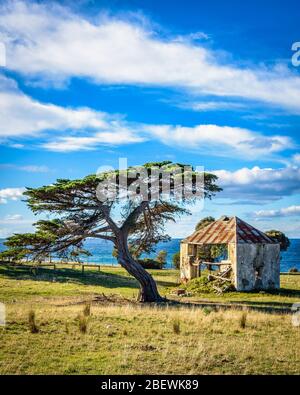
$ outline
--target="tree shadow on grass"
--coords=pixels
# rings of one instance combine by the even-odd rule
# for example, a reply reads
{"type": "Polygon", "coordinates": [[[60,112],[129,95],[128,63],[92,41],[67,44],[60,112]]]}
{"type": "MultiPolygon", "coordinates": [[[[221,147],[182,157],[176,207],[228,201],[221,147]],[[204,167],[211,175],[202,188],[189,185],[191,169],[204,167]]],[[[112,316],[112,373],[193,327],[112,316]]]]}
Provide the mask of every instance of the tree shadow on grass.
{"type": "Polygon", "coordinates": [[[199,299],[195,301],[196,304],[207,303],[215,304],[220,306],[225,305],[238,306],[243,306],[251,308],[259,308],[268,310],[273,311],[277,310],[280,311],[290,311],[291,307],[295,302],[293,300],[289,301],[288,298],[300,298],[300,290],[295,289],[281,288],[279,291],[265,292],[261,294],[255,291],[244,292],[245,299],[239,292],[238,294],[232,293],[225,293],[223,300],[221,295],[219,300],[213,299],[209,301],[209,294],[207,294],[205,299],[199,297],[199,299]],[[259,300],[252,300],[250,296],[262,298],[259,300]],[[276,300],[270,300],[270,297],[277,297],[279,298],[276,300]],[[236,297],[233,299],[228,298],[228,296],[236,297]],[[280,300],[280,298],[287,298],[284,300],[280,300]]]}
{"type": "Polygon", "coordinates": [[[125,276],[119,274],[86,270],[83,274],[80,270],[65,268],[56,270],[45,268],[39,268],[36,274],[32,273],[29,269],[24,266],[24,268],[15,268],[11,266],[4,266],[0,266],[0,275],[4,277],[19,280],[43,281],[45,282],[68,283],[84,285],[88,285],[101,286],[107,288],[117,288],[122,287],[136,289],[138,288],[138,283],[133,277],[125,276]]]}
{"type": "MultiPolygon", "coordinates": [[[[139,289],[139,284],[134,278],[128,275],[124,275],[113,273],[108,273],[103,271],[87,270],[83,273],[79,270],[68,268],[61,268],[56,270],[48,268],[39,268],[36,275],[26,266],[17,268],[7,265],[0,265],[0,275],[8,278],[20,280],[25,280],[65,283],[100,286],[107,288],[126,288],[139,289]]],[[[164,287],[173,287],[177,285],[173,282],[162,280],[156,280],[158,285],[164,287]]]]}
{"type": "MultiPolygon", "coordinates": [[[[255,295],[269,297],[269,296],[274,297],[279,296],[277,297],[284,298],[299,298],[300,300],[300,289],[295,289],[281,288],[280,290],[271,292],[267,292],[262,295],[258,294],[254,292],[247,292],[246,295],[255,295]]],[[[273,300],[266,301],[262,298],[260,301],[248,299],[246,300],[235,300],[234,302],[236,303],[256,305],[269,305],[281,307],[284,306],[289,306],[295,302],[287,300],[279,301],[273,300]]]]}
{"type": "Polygon", "coordinates": [[[238,304],[247,306],[260,307],[264,307],[282,308],[284,307],[289,309],[294,302],[292,301],[281,301],[283,302],[275,301],[263,301],[241,300],[236,300],[232,301],[228,301],[227,303],[230,304],[234,304],[232,305],[238,304]]]}

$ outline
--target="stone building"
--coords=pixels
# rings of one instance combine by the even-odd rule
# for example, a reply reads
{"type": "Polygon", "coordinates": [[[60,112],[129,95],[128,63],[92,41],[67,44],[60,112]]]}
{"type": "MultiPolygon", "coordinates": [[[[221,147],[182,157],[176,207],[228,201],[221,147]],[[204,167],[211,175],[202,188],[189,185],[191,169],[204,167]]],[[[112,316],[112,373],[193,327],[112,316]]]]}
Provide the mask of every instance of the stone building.
{"type": "Polygon", "coordinates": [[[236,217],[224,217],[195,232],[181,242],[180,255],[180,262],[181,280],[186,281],[201,276],[201,267],[210,262],[202,262],[198,257],[198,250],[200,246],[207,245],[227,245],[228,259],[216,263],[220,270],[215,277],[220,279],[224,273],[228,277],[234,285],[236,290],[240,291],[263,290],[278,289],[280,286],[280,244],[276,242],[263,233],[240,219],[236,217]]]}

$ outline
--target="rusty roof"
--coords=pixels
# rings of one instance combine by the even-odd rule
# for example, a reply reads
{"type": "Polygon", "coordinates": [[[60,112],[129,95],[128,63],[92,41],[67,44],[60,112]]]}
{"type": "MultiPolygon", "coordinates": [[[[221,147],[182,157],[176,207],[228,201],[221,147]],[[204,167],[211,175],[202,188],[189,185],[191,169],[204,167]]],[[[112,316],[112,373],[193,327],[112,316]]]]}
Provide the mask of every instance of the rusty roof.
{"type": "Polygon", "coordinates": [[[186,238],[183,242],[193,244],[224,244],[235,243],[240,244],[244,243],[261,244],[275,244],[277,243],[265,234],[237,217],[225,217],[225,216],[212,223],[200,230],[195,232],[190,236],[186,238]]]}

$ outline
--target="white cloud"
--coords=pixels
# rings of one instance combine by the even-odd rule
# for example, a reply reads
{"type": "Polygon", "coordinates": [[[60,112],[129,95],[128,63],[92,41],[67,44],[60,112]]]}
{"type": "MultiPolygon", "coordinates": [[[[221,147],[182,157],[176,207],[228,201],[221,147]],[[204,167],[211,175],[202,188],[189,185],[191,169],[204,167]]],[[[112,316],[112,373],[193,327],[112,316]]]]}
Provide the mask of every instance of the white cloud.
{"type": "Polygon", "coordinates": [[[26,165],[27,166],[21,166],[17,168],[23,171],[37,173],[44,173],[49,171],[49,168],[46,166],[26,165]]]}
{"type": "Polygon", "coordinates": [[[11,148],[20,149],[24,148],[24,144],[17,143],[13,143],[9,145],[11,148]]]}
{"type": "MultiPolygon", "coordinates": [[[[52,4],[37,4],[21,2],[10,2],[1,6],[0,19],[0,33],[7,50],[7,67],[11,70],[30,76],[36,81],[60,83],[74,77],[88,78],[97,83],[148,85],[183,87],[195,93],[207,94],[222,97],[237,97],[259,101],[284,108],[292,112],[300,113],[300,77],[290,71],[284,65],[278,65],[273,68],[262,66],[242,68],[237,65],[226,63],[220,53],[191,42],[179,42],[174,39],[160,38],[156,32],[137,23],[96,15],[92,20],[82,15],[77,15],[66,8],[52,4]]],[[[66,117],[66,114],[57,115],[58,109],[48,108],[44,111],[54,111],[60,123],[61,116],[66,117]]],[[[77,117],[91,117],[90,113],[77,113],[77,117]]],[[[74,118],[69,111],[69,117],[74,118]]],[[[76,124],[81,121],[77,119],[76,124]]]]}
{"type": "Polygon", "coordinates": [[[300,168],[295,166],[277,169],[269,168],[261,168],[257,166],[251,168],[244,168],[234,171],[223,170],[213,171],[219,178],[218,184],[225,190],[222,193],[218,194],[218,197],[234,199],[246,199],[253,202],[265,202],[277,200],[285,196],[289,196],[300,192],[300,168]]]}
{"type": "Polygon", "coordinates": [[[0,189],[0,204],[5,204],[9,201],[7,200],[17,200],[21,198],[23,193],[25,190],[25,188],[3,188],[5,189],[0,189]]]}
{"type": "Polygon", "coordinates": [[[245,109],[246,107],[245,103],[241,103],[226,101],[204,101],[200,102],[189,102],[178,105],[178,107],[183,108],[190,109],[194,111],[201,112],[213,111],[218,110],[234,110],[245,109]]]}
{"type": "Polygon", "coordinates": [[[153,137],[168,145],[188,148],[194,150],[200,150],[207,153],[212,151],[219,156],[229,156],[233,154],[248,159],[269,155],[279,152],[292,147],[293,143],[288,137],[280,136],[266,136],[246,129],[235,127],[212,125],[198,125],[194,127],[190,127],[166,125],[145,126],[145,130],[153,137]]]}
{"type": "Polygon", "coordinates": [[[108,127],[105,113],[97,112],[87,108],[77,109],[66,108],[50,104],[45,104],[37,101],[24,94],[15,86],[13,81],[0,76],[0,136],[5,137],[11,137],[23,135],[29,135],[36,136],[39,132],[47,130],[60,130],[90,128],[103,128],[108,127]]]}
{"type": "MultiPolygon", "coordinates": [[[[19,214],[14,214],[12,215],[6,215],[4,219],[4,221],[10,222],[14,222],[23,220],[23,216],[19,214]]],[[[1,222],[3,222],[2,220],[1,222]]]]}
{"type": "Polygon", "coordinates": [[[49,168],[46,166],[29,165],[19,166],[12,164],[0,164],[0,168],[14,169],[17,170],[34,173],[45,173],[49,171],[49,168]]]}
{"type": "Polygon", "coordinates": [[[193,40],[207,40],[209,39],[209,35],[203,32],[199,31],[198,32],[190,33],[188,37],[193,40]]]}
{"type": "Polygon", "coordinates": [[[295,154],[292,159],[293,159],[293,162],[297,163],[295,164],[300,164],[300,154],[295,154]]]}
{"type": "MultiPolygon", "coordinates": [[[[97,82],[158,84],[182,86],[217,95],[235,96],[234,90],[244,84],[252,92],[259,92],[258,75],[252,72],[219,65],[212,53],[206,49],[187,42],[180,43],[169,40],[161,40],[143,27],[127,22],[114,19],[100,18],[92,22],[56,5],[28,4],[20,2],[12,2],[3,7],[0,16],[0,34],[8,47],[8,67],[35,78],[66,79],[76,76],[88,77],[97,82]],[[229,86],[233,89],[230,94],[226,90],[229,86]]],[[[197,125],[191,128],[179,125],[146,125],[130,123],[117,116],[87,108],[66,108],[49,103],[42,103],[26,95],[19,90],[15,82],[0,75],[0,137],[5,138],[16,138],[20,136],[35,137],[43,132],[45,140],[39,145],[47,150],[65,152],[96,149],[101,145],[116,145],[142,142],[153,138],[165,144],[224,156],[237,155],[250,159],[269,156],[290,148],[294,145],[287,136],[265,136],[261,133],[236,127],[212,125],[197,125]]],[[[289,96],[285,89],[292,79],[281,80],[277,71],[265,75],[264,87],[272,91],[272,101],[276,96],[275,87],[280,83],[280,100],[284,100],[289,96]]],[[[226,106],[239,106],[238,103],[221,101],[217,102],[211,101],[204,103],[194,103],[195,109],[205,111],[226,106]]],[[[37,166],[24,166],[22,170],[35,172],[47,170],[37,166]]],[[[299,101],[300,112],[300,95],[293,95],[295,107],[299,101]]],[[[293,78],[294,88],[300,87],[300,79],[293,78]]],[[[15,147],[22,148],[22,144],[10,144],[15,147]]]]}
{"type": "Polygon", "coordinates": [[[144,141],[144,138],[139,136],[132,131],[124,128],[120,125],[115,131],[106,131],[100,132],[90,136],[82,137],[62,137],[58,139],[51,142],[48,142],[42,145],[45,149],[52,151],[63,152],[67,152],[85,150],[93,150],[97,149],[99,145],[118,145],[136,143],[144,141]]]}
{"type": "MultiPolygon", "coordinates": [[[[22,93],[13,81],[0,75],[0,136],[7,138],[14,138],[22,136],[35,137],[48,131],[56,131],[57,136],[55,140],[51,135],[51,141],[47,142],[42,145],[45,149],[56,151],[72,151],[84,149],[95,149],[100,145],[114,145],[141,142],[144,138],[138,135],[133,125],[130,128],[126,126],[126,122],[118,116],[86,108],[73,109],[39,102],[22,93]],[[68,133],[68,136],[59,137],[59,132],[68,133]],[[72,135],[76,132],[77,136],[72,135]]],[[[47,171],[45,167],[31,165],[27,166],[19,167],[20,170],[35,172],[47,171]]],[[[22,148],[22,145],[14,144],[13,146],[17,148],[22,148]]]]}
{"type": "Polygon", "coordinates": [[[136,143],[154,139],[168,146],[177,147],[207,153],[211,152],[215,156],[229,156],[233,155],[238,156],[244,159],[252,159],[264,156],[265,160],[267,157],[293,147],[293,143],[288,137],[278,136],[266,136],[249,130],[236,127],[209,125],[198,125],[194,127],[190,127],[166,125],[152,125],[132,124],[123,122],[125,126],[118,124],[114,131],[113,123],[110,127],[113,130],[94,133],[88,136],[81,136],[61,137],[53,141],[48,142],[42,145],[48,150],[66,152],[72,151],[97,149],[98,145],[111,145],[136,143]]]}
{"type": "MultiPolygon", "coordinates": [[[[47,141],[42,143],[41,147],[53,151],[66,152],[97,149],[100,145],[122,145],[142,142],[153,138],[167,145],[182,147],[207,152],[211,151],[219,156],[238,155],[244,158],[255,158],[262,155],[265,157],[292,147],[293,143],[288,137],[280,136],[264,136],[260,133],[236,127],[211,125],[197,125],[193,127],[166,125],[146,125],[128,122],[118,116],[86,108],[77,109],[60,107],[56,105],[41,103],[23,94],[12,80],[0,76],[0,136],[8,138],[16,138],[22,136],[35,137],[48,132],[47,141]],[[57,131],[54,138],[52,133],[49,138],[49,131],[57,131]]],[[[21,170],[36,172],[46,171],[46,169],[38,166],[24,166],[21,170]]]]}
{"type": "Polygon", "coordinates": [[[280,217],[299,216],[300,214],[300,206],[293,205],[295,206],[291,206],[277,210],[261,210],[254,212],[254,216],[258,218],[273,218],[280,217]]]}
{"type": "Polygon", "coordinates": [[[4,43],[0,42],[0,67],[5,67],[6,63],[6,49],[4,43]]]}
{"type": "Polygon", "coordinates": [[[210,39],[210,37],[207,33],[199,31],[198,32],[194,32],[186,35],[180,35],[176,37],[175,37],[174,41],[178,42],[182,42],[199,41],[205,41],[210,39]]]}

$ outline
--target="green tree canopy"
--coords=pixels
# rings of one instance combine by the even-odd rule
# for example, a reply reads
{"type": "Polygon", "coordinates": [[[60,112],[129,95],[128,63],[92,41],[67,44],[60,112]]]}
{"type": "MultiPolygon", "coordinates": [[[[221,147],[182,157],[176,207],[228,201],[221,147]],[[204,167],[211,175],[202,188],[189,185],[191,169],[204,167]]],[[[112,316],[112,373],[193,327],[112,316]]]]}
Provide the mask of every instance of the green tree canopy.
{"type": "Polygon", "coordinates": [[[156,259],[162,266],[166,264],[167,255],[167,251],[165,250],[160,250],[157,254],[156,259]]]}
{"type": "Polygon", "coordinates": [[[179,251],[177,252],[174,254],[173,253],[172,261],[175,268],[178,269],[180,268],[180,253],[179,251]]]}
{"type": "Polygon", "coordinates": [[[200,220],[197,225],[196,224],[195,230],[198,231],[202,229],[212,223],[215,222],[215,218],[211,216],[207,216],[209,217],[206,217],[200,220]]]}
{"type": "Polygon", "coordinates": [[[265,232],[265,234],[279,243],[280,243],[281,251],[287,251],[290,246],[291,243],[289,239],[283,232],[276,230],[272,230],[265,232]]]}

